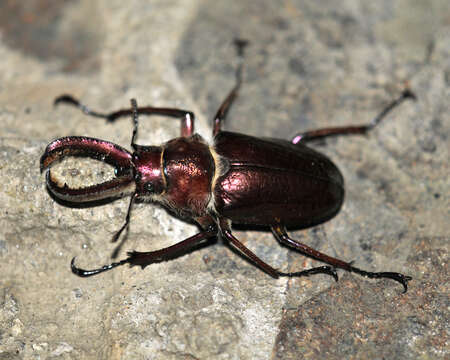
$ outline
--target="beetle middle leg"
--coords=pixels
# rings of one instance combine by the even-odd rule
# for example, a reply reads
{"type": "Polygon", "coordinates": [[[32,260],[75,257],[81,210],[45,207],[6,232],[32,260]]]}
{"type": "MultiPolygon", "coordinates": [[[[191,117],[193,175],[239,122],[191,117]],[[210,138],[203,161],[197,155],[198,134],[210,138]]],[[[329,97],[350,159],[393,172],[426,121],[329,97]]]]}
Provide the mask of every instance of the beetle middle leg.
{"type": "Polygon", "coordinates": [[[336,272],[334,268],[329,266],[323,266],[309,269],[297,272],[283,272],[276,269],[266,263],[250,250],[242,244],[239,240],[235,238],[231,231],[230,225],[226,223],[223,219],[221,222],[221,232],[222,234],[233,248],[237,250],[245,257],[262,270],[267,273],[274,278],[283,277],[296,277],[309,276],[315,274],[326,274],[332,276],[337,282],[338,277],[336,272]]]}
{"type": "Polygon", "coordinates": [[[214,122],[213,135],[217,135],[221,130],[221,126],[225,119],[232,104],[236,98],[238,94],[242,81],[243,64],[244,54],[244,48],[248,45],[248,41],[240,39],[235,39],[234,43],[237,49],[239,64],[236,70],[235,76],[236,80],[236,84],[225,99],[219,108],[214,118],[214,122]]]}
{"type": "Polygon", "coordinates": [[[324,262],[338,268],[341,268],[350,272],[353,272],[365,277],[372,278],[388,278],[396,281],[403,285],[405,294],[407,290],[407,284],[412,278],[403,274],[394,272],[369,272],[355,267],[350,263],[331,257],[316,250],[289,237],[284,226],[277,225],[271,227],[274,235],[279,242],[289,247],[293,248],[306,255],[317,260],[324,262]]]}
{"type": "Polygon", "coordinates": [[[386,116],[389,113],[406,99],[416,99],[416,95],[410,90],[406,88],[399,97],[390,103],[368,124],[359,126],[353,126],[333,127],[313,130],[296,134],[291,141],[294,144],[296,144],[327,137],[342,135],[365,134],[371,130],[381,122],[386,116]]]}

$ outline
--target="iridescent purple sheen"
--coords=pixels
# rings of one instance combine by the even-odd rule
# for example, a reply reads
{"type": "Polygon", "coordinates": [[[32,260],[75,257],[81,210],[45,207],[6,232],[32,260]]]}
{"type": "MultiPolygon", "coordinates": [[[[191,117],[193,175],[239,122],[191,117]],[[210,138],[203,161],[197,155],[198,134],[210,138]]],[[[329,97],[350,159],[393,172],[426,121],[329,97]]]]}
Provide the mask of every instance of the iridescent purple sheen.
{"type": "Polygon", "coordinates": [[[130,152],[116,144],[107,141],[94,138],[78,136],[70,136],[57,139],[50,143],[42,156],[40,162],[40,168],[41,172],[50,166],[56,161],[60,160],[67,156],[73,156],[88,157],[103,161],[115,167],[128,168],[132,168],[132,156],[130,152]]]}
{"type": "Polygon", "coordinates": [[[228,171],[219,177],[213,190],[216,211],[236,224],[266,225],[281,222],[285,225],[299,228],[312,226],[332,218],[339,210],[343,202],[344,196],[343,177],[335,165],[325,156],[301,144],[293,145],[286,141],[261,139],[242,134],[226,132],[220,132],[215,138],[215,150],[223,158],[228,159],[228,171]]]}
{"type": "Polygon", "coordinates": [[[52,175],[49,170],[46,175],[46,181],[49,191],[59,199],[67,201],[80,203],[100,200],[109,198],[122,197],[135,191],[135,185],[132,176],[125,176],[117,178],[98,184],[90,186],[78,188],[71,188],[66,185],[62,186],[52,179],[52,175]]]}
{"type": "Polygon", "coordinates": [[[165,181],[162,168],[163,164],[161,163],[162,157],[162,147],[156,146],[148,146],[144,147],[139,147],[133,158],[133,162],[136,169],[136,187],[137,194],[148,195],[145,193],[159,194],[165,189],[165,181]],[[149,184],[151,184],[151,188],[146,188],[149,184]]]}
{"type": "Polygon", "coordinates": [[[52,177],[50,170],[47,171],[46,177],[48,190],[58,198],[65,201],[81,203],[116,197],[120,197],[126,194],[134,192],[135,186],[133,179],[133,171],[132,154],[125,149],[117,145],[110,142],[93,138],[77,136],[70,136],[57,139],[48,145],[40,160],[40,166],[41,172],[50,167],[57,161],[60,161],[68,156],[87,157],[105,162],[115,167],[118,176],[111,180],[98,184],[90,186],[77,188],[71,188],[66,185],[60,186],[52,177]]]}

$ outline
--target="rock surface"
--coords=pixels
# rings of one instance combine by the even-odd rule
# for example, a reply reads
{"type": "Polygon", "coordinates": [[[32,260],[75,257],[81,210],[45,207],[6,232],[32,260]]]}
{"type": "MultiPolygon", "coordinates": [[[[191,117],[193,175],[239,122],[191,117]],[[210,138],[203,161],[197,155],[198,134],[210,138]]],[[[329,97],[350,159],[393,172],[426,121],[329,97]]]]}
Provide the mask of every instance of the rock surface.
{"type": "MultiPolygon", "coordinates": [[[[410,2],[405,0],[357,1],[246,1],[157,0],[153,1],[64,1],[34,0],[0,5],[0,359],[386,359],[449,358],[448,269],[449,220],[450,48],[450,6],[448,1],[410,2]],[[129,148],[132,121],[122,120],[113,125],[86,116],[71,107],[52,107],[53,99],[62,93],[71,93],[96,109],[113,110],[129,106],[129,98],[136,97],[139,103],[190,109],[197,114],[196,130],[209,138],[212,117],[234,82],[234,71],[237,61],[232,41],[236,36],[250,40],[246,58],[245,84],[228,118],[225,128],[259,136],[287,138],[304,129],[367,123],[409,83],[419,100],[403,104],[367,137],[342,137],[314,145],[334,160],[346,179],[346,202],[338,217],[316,228],[293,233],[294,237],[320,250],[372,271],[398,271],[414,277],[406,294],[391,280],[372,281],[339,270],[340,282],[321,275],[303,279],[272,279],[220,244],[204,248],[172,261],[152,265],[143,270],[125,267],[84,280],[71,274],[68,263],[75,255],[80,266],[89,268],[108,263],[114,246],[109,239],[123,223],[128,205],[128,198],[95,208],[74,209],[59,205],[48,196],[38,162],[47,142],[64,135],[85,135],[109,140],[129,148]]],[[[161,208],[140,202],[134,208],[129,234],[120,256],[124,258],[126,249],[151,250],[171,245],[195,233],[196,228],[170,216],[161,208]]],[[[270,233],[238,230],[234,234],[271,265],[292,271],[319,264],[279,246],[270,233]]],[[[178,122],[159,117],[141,121],[139,144],[158,144],[178,135],[178,122]]],[[[64,163],[60,173],[72,181],[95,182],[107,175],[95,164],[76,161],[64,163]]]]}

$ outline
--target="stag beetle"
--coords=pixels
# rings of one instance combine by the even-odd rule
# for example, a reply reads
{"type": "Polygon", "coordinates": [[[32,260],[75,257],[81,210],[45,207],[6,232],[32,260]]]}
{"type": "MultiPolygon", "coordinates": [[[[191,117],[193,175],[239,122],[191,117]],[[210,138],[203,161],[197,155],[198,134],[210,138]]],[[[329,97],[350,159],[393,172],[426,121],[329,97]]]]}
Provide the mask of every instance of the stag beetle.
{"type": "Polygon", "coordinates": [[[74,274],[84,277],[100,273],[124,264],[139,265],[143,269],[150,264],[172,259],[213,238],[219,237],[262,270],[276,279],[280,276],[297,277],[321,273],[330,275],[337,281],[336,267],[370,278],[390,278],[402,284],[406,293],[407,283],[412,278],[396,272],[368,272],[355,267],[350,263],[328,256],[290,237],[287,233],[287,228],[307,228],[324,222],[335,216],[340,209],[344,198],[344,182],[341,173],[331,160],[322,154],[306,146],[308,141],[331,136],[368,133],[395,107],[408,98],[415,99],[415,95],[407,89],[367,125],[324,128],[296,134],[291,141],[276,139],[265,139],[221,130],[222,125],[242,83],[244,41],[236,41],[239,61],[235,75],[235,85],[221,105],[214,118],[212,144],[208,144],[200,135],[194,133],[194,114],[189,111],[172,108],[150,107],[138,107],[135,100],[131,99],[131,108],[105,114],[91,110],[70,95],[62,95],[55,100],[55,104],[64,103],[77,107],[88,115],[105,119],[110,123],[121,117],[132,116],[134,126],[131,141],[132,153],[112,142],[81,136],[70,136],[57,139],[48,145],[40,161],[41,172],[68,156],[90,157],[107,163],[115,167],[115,177],[111,180],[92,186],[74,188],[59,184],[50,171],[46,171],[46,184],[50,193],[58,199],[75,203],[82,203],[131,195],[125,222],[112,239],[117,240],[122,232],[129,225],[132,206],[136,199],[157,202],[180,217],[197,223],[201,229],[199,233],[169,247],[149,252],[130,251],[127,258],[93,270],[85,270],[77,267],[72,258],[71,267],[74,274]],[[278,241],[306,255],[330,265],[295,272],[282,272],[264,262],[232,235],[231,224],[269,227],[278,241]],[[142,146],[135,143],[138,130],[138,115],[161,115],[181,119],[181,136],[158,146],[142,146]]]}

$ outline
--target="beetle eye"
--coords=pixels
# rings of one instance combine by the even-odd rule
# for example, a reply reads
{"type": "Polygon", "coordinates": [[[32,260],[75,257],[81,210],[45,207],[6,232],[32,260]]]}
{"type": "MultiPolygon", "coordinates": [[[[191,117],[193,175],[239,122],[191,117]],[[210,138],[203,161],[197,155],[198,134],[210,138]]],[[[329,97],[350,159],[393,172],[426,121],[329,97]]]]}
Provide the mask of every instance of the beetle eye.
{"type": "Polygon", "coordinates": [[[117,167],[115,168],[114,169],[114,174],[117,178],[118,177],[122,176],[126,174],[128,170],[122,167],[117,167]]]}
{"type": "Polygon", "coordinates": [[[154,187],[152,183],[151,182],[147,182],[146,184],[145,182],[144,188],[146,192],[153,193],[154,191],[154,187]]]}

